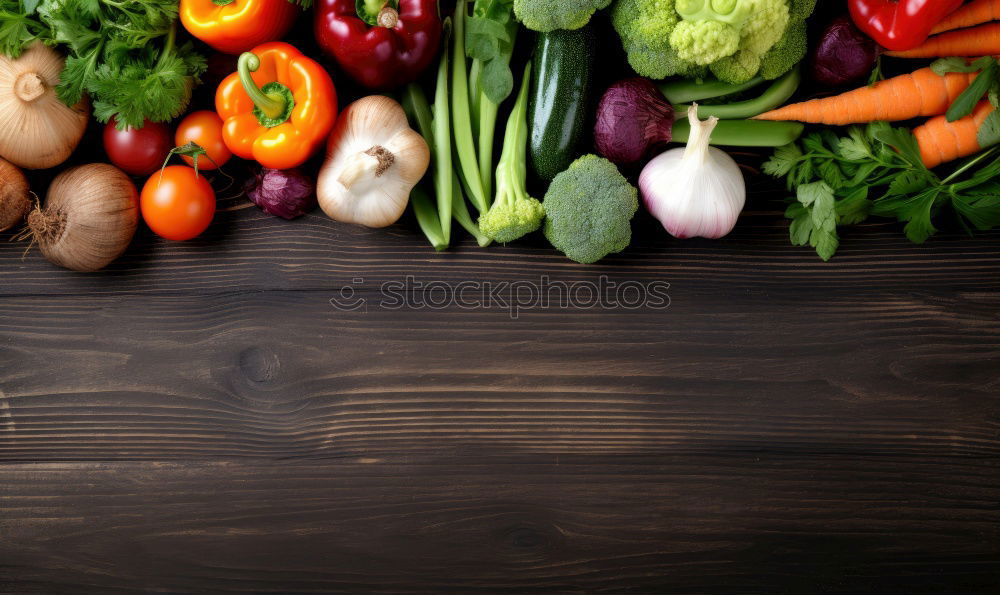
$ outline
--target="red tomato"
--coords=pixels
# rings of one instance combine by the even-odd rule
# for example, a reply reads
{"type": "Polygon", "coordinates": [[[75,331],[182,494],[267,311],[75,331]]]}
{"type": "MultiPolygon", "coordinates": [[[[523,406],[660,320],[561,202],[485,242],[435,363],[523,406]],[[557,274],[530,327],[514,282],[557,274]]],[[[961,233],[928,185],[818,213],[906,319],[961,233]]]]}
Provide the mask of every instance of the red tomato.
{"type": "Polygon", "coordinates": [[[140,197],[140,209],[144,220],[153,232],[167,240],[186,240],[196,237],[206,230],[212,221],[216,208],[216,199],[214,190],[204,176],[196,175],[195,170],[186,166],[176,165],[164,168],[161,172],[155,173],[148,179],[142,190],[140,197]]]}
{"type": "Polygon", "coordinates": [[[149,175],[162,167],[167,155],[173,147],[170,129],[165,124],[146,121],[141,129],[129,128],[118,130],[116,121],[113,117],[105,126],[103,133],[103,141],[106,153],[113,164],[129,174],[137,176],[149,175]]]}
{"type": "MultiPolygon", "coordinates": [[[[224,165],[233,155],[224,142],[222,134],[223,121],[214,111],[203,110],[190,113],[178,126],[175,137],[176,145],[181,147],[191,141],[205,149],[206,155],[199,158],[198,164],[199,170],[213,170],[224,165]]],[[[194,160],[184,155],[183,159],[190,165],[194,166],[194,160]]]]}

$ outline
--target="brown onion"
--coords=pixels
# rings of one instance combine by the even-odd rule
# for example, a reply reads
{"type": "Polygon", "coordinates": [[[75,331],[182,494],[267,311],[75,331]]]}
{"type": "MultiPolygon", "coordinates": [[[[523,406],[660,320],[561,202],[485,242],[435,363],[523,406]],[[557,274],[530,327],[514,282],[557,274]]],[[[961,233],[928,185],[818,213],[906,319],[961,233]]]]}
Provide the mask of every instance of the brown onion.
{"type": "Polygon", "coordinates": [[[138,224],[139,213],[137,189],[125,173],[110,164],[91,164],[76,167],[62,173],[54,179],[49,189],[44,206],[32,211],[28,217],[29,234],[39,246],[44,256],[52,263],[76,271],[94,271],[103,268],[121,255],[132,240],[138,224]]]}
{"type": "Polygon", "coordinates": [[[31,205],[28,182],[22,171],[10,162],[0,158],[0,232],[10,229],[22,222],[30,209],[31,205]]]}
{"type": "Polygon", "coordinates": [[[34,42],[17,60],[0,55],[0,113],[3,117],[0,133],[0,156],[21,167],[29,169],[45,169],[64,163],[79,144],[86,130],[90,111],[88,99],[84,98],[77,105],[69,107],[58,98],[56,91],[64,65],[64,58],[56,51],[40,42],[34,42]]]}

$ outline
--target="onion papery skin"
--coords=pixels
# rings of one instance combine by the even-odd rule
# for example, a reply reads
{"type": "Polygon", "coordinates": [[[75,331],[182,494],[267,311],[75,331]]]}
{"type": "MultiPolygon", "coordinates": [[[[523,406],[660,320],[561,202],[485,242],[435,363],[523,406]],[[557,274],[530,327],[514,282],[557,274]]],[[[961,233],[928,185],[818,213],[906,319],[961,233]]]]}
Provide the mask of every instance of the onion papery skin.
{"type": "Polygon", "coordinates": [[[606,91],[599,103],[594,131],[595,146],[599,154],[617,165],[624,166],[635,165],[647,157],[654,149],[671,142],[674,119],[674,110],[656,86],[647,79],[635,77],[617,82],[606,91]]]}
{"type": "Polygon", "coordinates": [[[28,215],[28,224],[31,235],[45,257],[52,263],[74,271],[89,272],[102,269],[123,254],[134,236],[139,220],[138,192],[128,175],[110,164],[92,164],[75,167],[62,173],[54,179],[49,189],[44,206],[28,215]]]}
{"type": "Polygon", "coordinates": [[[0,159],[0,232],[10,229],[20,224],[28,213],[31,207],[28,181],[21,170],[6,160],[0,159]]]}

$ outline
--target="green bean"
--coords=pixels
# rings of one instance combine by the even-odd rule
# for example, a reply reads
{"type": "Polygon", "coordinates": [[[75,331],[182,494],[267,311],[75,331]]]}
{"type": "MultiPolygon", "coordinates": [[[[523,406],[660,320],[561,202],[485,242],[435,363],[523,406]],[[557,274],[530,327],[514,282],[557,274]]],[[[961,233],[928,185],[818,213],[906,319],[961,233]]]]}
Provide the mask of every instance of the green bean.
{"type": "MultiPolygon", "coordinates": [[[[720,120],[711,135],[711,144],[719,146],[744,147],[777,147],[786,145],[798,139],[804,130],[804,125],[797,122],[783,122],[748,120],[720,120]]],[[[676,121],[673,127],[673,142],[687,143],[690,133],[690,124],[686,118],[681,118],[676,121]]]]}
{"type": "MultiPolygon", "coordinates": [[[[698,106],[700,118],[716,117],[725,120],[736,120],[750,118],[784,105],[798,89],[801,82],[801,73],[797,67],[775,81],[758,97],[745,101],[728,104],[698,106]]],[[[676,112],[680,114],[686,113],[688,106],[684,105],[675,105],[676,112]]]]}
{"type": "Polygon", "coordinates": [[[763,78],[759,76],[745,83],[736,85],[715,80],[703,82],[687,79],[681,79],[661,84],[659,89],[671,104],[682,104],[736,94],[755,87],[763,83],[763,78]]]}
{"type": "MultiPolygon", "coordinates": [[[[435,187],[442,237],[445,244],[450,244],[450,237],[452,216],[453,190],[451,136],[451,123],[449,109],[448,60],[448,52],[444,51],[442,55],[437,75],[434,109],[434,122],[435,187]]],[[[445,24],[449,28],[447,18],[445,24]]]]}
{"type": "Polygon", "coordinates": [[[473,139],[469,97],[468,73],[466,69],[465,48],[465,21],[467,17],[467,0],[458,0],[456,6],[452,44],[452,110],[454,137],[460,168],[460,173],[468,186],[470,191],[469,198],[480,212],[484,212],[488,209],[489,201],[485,194],[479,168],[475,143],[473,139]]]}

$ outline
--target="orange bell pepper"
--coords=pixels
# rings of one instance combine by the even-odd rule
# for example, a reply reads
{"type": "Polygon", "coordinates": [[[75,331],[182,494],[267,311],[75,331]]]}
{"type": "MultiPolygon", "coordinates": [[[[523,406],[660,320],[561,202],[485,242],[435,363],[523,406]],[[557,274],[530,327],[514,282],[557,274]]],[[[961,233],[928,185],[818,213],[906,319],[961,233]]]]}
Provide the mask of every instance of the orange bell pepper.
{"type": "Polygon", "coordinates": [[[295,4],[303,0],[181,0],[179,7],[180,20],[190,34],[223,53],[238,54],[249,50],[263,43],[280,39],[287,34],[301,9],[295,4]]]}
{"type": "Polygon", "coordinates": [[[303,164],[323,145],[332,130],[337,114],[337,97],[333,82],[323,67],[286,42],[270,42],[240,56],[237,71],[223,80],[216,93],[216,109],[223,122],[223,139],[232,153],[244,159],[253,159],[265,167],[275,169],[289,169],[303,164]]]}

